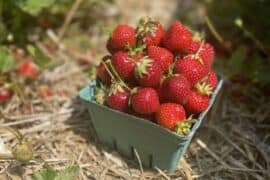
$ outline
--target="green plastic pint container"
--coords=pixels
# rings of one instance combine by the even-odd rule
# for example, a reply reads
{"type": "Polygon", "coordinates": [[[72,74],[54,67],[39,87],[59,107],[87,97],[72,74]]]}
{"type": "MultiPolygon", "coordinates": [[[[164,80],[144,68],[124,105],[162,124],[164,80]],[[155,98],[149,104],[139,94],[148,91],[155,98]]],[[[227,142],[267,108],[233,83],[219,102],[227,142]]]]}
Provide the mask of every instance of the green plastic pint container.
{"type": "Polygon", "coordinates": [[[100,141],[104,144],[114,149],[124,156],[130,159],[135,159],[134,148],[136,150],[144,167],[151,168],[159,167],[158,168],[167,172],[172,172],[176,170],[179,160],[184,154],[192,138],[202,122],[206,117],[210,110],[223,84],[223,79],[220,78],[218,85],[211,97],[210,105],[207,110],[206,110],[200,114],[198,120],[194,125],[188,136],[181,136],[150,121],[121,112],[96,103],[95,101],[94,92],[96,85],[96,80],[93,81],[79,92],[79,96],[80,98],[88,109],[94,128],[100,141]]]}

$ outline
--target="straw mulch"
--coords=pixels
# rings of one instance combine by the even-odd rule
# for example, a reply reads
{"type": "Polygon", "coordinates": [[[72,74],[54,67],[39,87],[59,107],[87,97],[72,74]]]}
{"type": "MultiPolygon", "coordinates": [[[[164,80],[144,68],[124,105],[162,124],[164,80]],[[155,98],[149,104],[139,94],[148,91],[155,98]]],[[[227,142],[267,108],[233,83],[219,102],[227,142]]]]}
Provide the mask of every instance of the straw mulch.
{"type": "MultiPolygon", "coordinates": [[[[55,169],[59,170],[71,165],[80,165],[80,170],[77,179],[95,179],[99,180],[108,179],[200,179],[204,180],[213,179],[256,179],[261,180],[270,179],[270,126],[269,122],[270,114],[269,108],[270,100],[254,90],[243,100],[230,96],[225,87],[223,93],[208,119],[212,120],[205,121],[193,139],[186,154],[179,165],[175,173],[168,174],[157,168],[152,170],[145,169],[138,164],[139,157],[134,161],[123,158],[116,152],[108,149],[99,143],[95,134],[88,114],[85,108],[76,97],[78,90],[89,82],[89,78],[86,72],[89,68],[85,63],[95,63],[92,59],[69,50],[61,48],[53,55],[55,59],[62,59],[65,63],[53,69],[43,72],[37,81],[23,87],[23,97],[13,97],[12,101],[4,106],[0,106],[2,117],[0,117],[0,153],[10,154],[10,150],[17,142],[15,136],[7,130],[7,127],[17,128],[34,147],[35,151],[35,159],[23,165],[9,158],[1,158],[0,163],[0,179],[31,179],[31,175],[42,168],[45,163],[39,160],[43,159],[55,169]],[[37,94],[39,85],[47,85],[55,91],[65,92],[62,96],[56,95],[47,99],[43,99],[37,94]]],[[[104,47],[104,43],[93,35],[92,40],[99,42],[95,47],[104,47]]],[[[51,31],[47,37],[56,43],[59,43],[51,31]]],[[[130,14],[130,11],[120,11],[123,15],[130,14]]],[[[171,17],[165,17],[164,22],[171,17]]],[[[42,47],[41,42],[37,44],[42,47]]]]}
{"type": "MultiPolygon", "coordinates": [[[[54,90],[61,89],[66,92],[67,96],[55,96],[45,100],[37,97],[22,103],[18,98],[14,97],[10,103],[0,109],[4,116],[1,120],[0,129],[0,135],[5,144],[5,150],[8,154],[11,148],[15,145],[17,141],[14,135],[5,128],[9,126],[17,128],[31,143],[36,151],[35,155],[36,159],[25,165],[21,165],[16,161],[9,159],[1,160],[0,167],[1,179],[5,178],[14,179],[29,179],[32,173],[42,168],[44,163],[38,160],[40,156],[50,165],[56,169],[61,169],[70,165],[78,164],[81,169],[77,179],[261,179],[261,180],[270,178],[269,161],[270,150],[269,141],[269,131],[270,125],[265,121],[269,120],[269,99],[252,93],[248,99],[248,103],[237,100],[228,95],[226,89],[210,115],[210,121],[205,122],[196,134],[185,156],[179,164],[176,172],[171,174],[164,172],[157,168],[153,170],[144,169],[134,161],[123,158],[115,152],[101,145],[98,141],[95,134],[88,114],[85,108],[76,97],[77,90],[87,83],[88,79],[83,71],[82,67],[75,63],[68,62],[51,71],[45,72],[37,82],[49,84],[54,90]]],[[[28,86],[24,89],[26,97],[31,95],[35,97],[35,91],[28,86]]]]}

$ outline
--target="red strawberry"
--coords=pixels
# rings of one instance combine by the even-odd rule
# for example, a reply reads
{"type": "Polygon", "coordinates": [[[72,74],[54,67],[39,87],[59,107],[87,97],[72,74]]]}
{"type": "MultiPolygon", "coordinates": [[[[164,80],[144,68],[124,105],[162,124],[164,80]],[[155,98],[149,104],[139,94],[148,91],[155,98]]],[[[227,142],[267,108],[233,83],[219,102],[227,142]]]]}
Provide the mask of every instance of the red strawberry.
{"type": "Polygon", "coordinates": [[[139,114],[150,114],[156,112],[158,109],[160,104],[159,103],[159,98],[157,92],[152,88],[139,88],[132,94],[131,99],[131,104],[134,111],[139,114]]]}
{"type": "Polygon", "coordinates": [[[113,47],[112,41],[110,37],[107,41],[106,46],[107,49],[109,53],[113,54],[118,51],[117,49],[113,47]]]}
{"type": "Polygon", "coordinates": [[[135,62],[140,60],[142,57],[142,55],[138,55],[134,57],[130,56],[128,52],[122,51],[117,51],[112,57],[112,63],[115,69],[121,78],[126,81],[134,81],[134,76],[135,62]]]}
{"type": "Polygon", "coordinates": [[[189,55],[181,59],[177,60],[177,61],[175,64],[175,73],[183,74],[190,82],[192,85],[196,83],[199,80],[207,75],[208,71],[205,67],[201,62],[191,55],[189,55]]]}
{"type": "Polygon", "coordinates": [[[218,83],[218,79],[217,75],[214,71],[210,71],[208,74],[208,79],[207,77],[206,83],[211,87],[212,91],[216,89],[218,83]]]}
{"type": "Polygon", "coordinates": [[[209,95],[212,94],[212,93],[215,89],[217,85],[218,81],[218,79],[216,73],[214,71],[210,71],[207,76],[203,78],[198,82],[195,85],[196,90],[200,93],[205,95],[209,95]]]}
{"type": "Polygon", "coordinates": [[[0,103],[2,103],[9,100],[13,95],[13,91],[5,89],[1,87],[0,88],[0,103]]]}
{"type": "Polygon", "coordinates": [[[26,77],[31,79],[35,79],[38,75],[39,72],[37,71],[39,71],[37,66],[34,62],[30,61],[27,61],[21,64],[20,65],[18,70],[20,74],[26,77]]]}
{"type": "Polygon", "coordinates": [[[165,33],[163,28],[161,24],[157,21],[154,21],[148,17],[144,18],[142,18],[139,22],[138,26],[136,30],[136,36],[139,43],[144,44],[147,46],[153,46],[151,45],[157,46],[159,45],[165,33]]]}
{"type": "Polygon", "coordinates": [[[174,103],[163,103],[165,104],[161,104],[159,109],[156,113],[156,117],[157,123],[166,128],[173,130],[177,127],[177,123],[184,121],[186,118],[186,113],[182,105],[174,103]]]}
{"type": "Polygon", "coordinates": [[[192,41],[188,48],[188,53],[191,54],[196,54],[199,49],[198,55],[202,60],[205,65],[210,68],[211,68],[212,65],[214,60],[214,56],[215,54],[213,46],[208,43],[203,43],[203,45],[201,41],[192,41]],[[201,45],[201,49],[200,47],[201,45]]]}
{"type": "Polygon", "coordinates": [[[120,84],[116,83],[112,83],[109,94],[106,99],[108,106],[114,109],[125,112],[128,111],[129,107],[128,103],[129,101],[129,92],[124,89],[120,84]]]}
{"type": "Polygon", "coordinates": [[[136,63],[135,71],[135,76],[140,86],[147,87],[152,87],[154,88],[159,86],[160,84],[160,79],[162,74],[162,70],[160,68],[159,64],[151,59],[145,58],[142,59],[136,63]]]}
{"type": "Polygon", "coordinates": [[[147,50],[147,53],[150,58],[156,61],[157,61],[161,68],[163,73],[164,72],[167,71],[170,65],[173,61],[173,54],[169,51],[167,49],[156,46],[149,46],[147,50]]]}
{"type": "Polygon", "coordinates": [[[123,92],[117,92],[114,94],[108,96],[107,99],[107,103],[109,106],[110,107],[117,110],[125,112],[126,110],[127,112],[128,107],[128,103],[129,93],[125,91],[123,92]]]}
{"type": "Polygon", "coordinates": [[[114,30],[112,33],[112,34],[107,43],[107,47],[109,51],[110,52],[112,53],[120,50],[124,50],[128,45],[130,46],[134,46],[135,44],[135,29],[128,25],[124,24],[122,25],[118,25],[114,30]]]}
{"type": "Polygon", "coordinates": [[[192,91],[190,95],[188,96],[187,101],[185,105],[186,110],[190,113],[198,114],[199,113],[204,112],[202,111],[206,110],[209,105],[209,97],[208,95],[204,95],[196,91],[192,91]]]}
{"type": "Polygon", "coordinates": [[[188,95],[190,94],[191,90],[191,86],[189,82],[185,76],[181,75],[174,75],[176,76],[172,76],[164,80],[161,86],[161,90],[160,88],[161,93],[161,97],[165,100],[182,104],[184,104],[188,95]]]}
{"type": "Polygon", "coordinates": [[[105,62],[111,59],[112,57],[109,55],[107,55],[103,57],[102,60],[102,61],[97,68],[97,76],[101,81],[102,83],[106,85],[110,85],[111,81],[111,78],[104,65],[103,62],[105,62]]]}
{"type": "Polygon", "coordinates": [[[101,81],[103,83],[106,85],[109,85],[111,81],[111,78],[104,65],[105,64],[100,63],[100,64],[97,69],[97,76],[101,81]]]}
{"type": "Polygon", "coordinates": [[[179,21],[175,21],[169,28],[167,32],[165,34],[163,40],[163,45],[169,50],[174,52],[177,51],[182,52],[186,52],[192,40],[191,34],[189,30],[179,21]]]}

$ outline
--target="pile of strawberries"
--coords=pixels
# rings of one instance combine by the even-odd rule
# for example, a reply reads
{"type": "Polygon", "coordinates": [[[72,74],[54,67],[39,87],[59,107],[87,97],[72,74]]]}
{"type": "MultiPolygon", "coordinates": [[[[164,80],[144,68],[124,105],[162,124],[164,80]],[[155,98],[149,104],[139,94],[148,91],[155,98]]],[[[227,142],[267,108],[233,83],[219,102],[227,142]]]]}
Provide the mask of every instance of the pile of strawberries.
{"type": "Polygon", "coordinates": [[[170,25],[166,32],[161,23],[150,18],[146,17],[141,19],[136,28],[130,26],[125,24],[119,25],[114,29],[109,38],[107,44],[107,49],[111,54],[104,57],[97,70],[97,76],[101,83],[99,83],[95,93],[96,101],[101,104],[105,104],[111,108],[143,118],[148,119],[164,127],[183,135],[187,135],[195,121],[194,117],[208,108],[211,94],[216,87],[218,82],[217,74],[212,70],[212,66],[214,59],[214,48],[202,38],[192,34],[190,30],[184,25],[180,21],[176,21],[170,25]]]}

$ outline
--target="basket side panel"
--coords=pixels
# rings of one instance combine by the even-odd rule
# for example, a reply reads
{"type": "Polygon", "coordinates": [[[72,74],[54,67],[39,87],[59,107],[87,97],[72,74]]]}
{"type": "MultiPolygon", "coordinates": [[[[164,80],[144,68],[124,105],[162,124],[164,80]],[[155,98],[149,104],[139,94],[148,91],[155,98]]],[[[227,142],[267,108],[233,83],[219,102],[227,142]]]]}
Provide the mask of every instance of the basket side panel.
{"type": "Polygon", "coordinates": [[[187,143],[190,139],[184,138],[180,141],[178,140],[179,143],[175,143],[169,139],[157,130],[156,129],[152,129],[137,121],[137,120],[130,116],[127,117],[121,114],[115,113],[108,111],[102,107],[94,103],[89,103],[89,110],[93,124],[96,130],[98,137],[101,142],[118,151],[123,155],[129,158],[133,159],[135,158],[134,151],[135,148],[138,153],[140,159],[145,167],[158,167],[163,170],[167,170],[171,172],[175,170],[177,163],[177,161],[182,153],[183,148],[187,143]]]}

